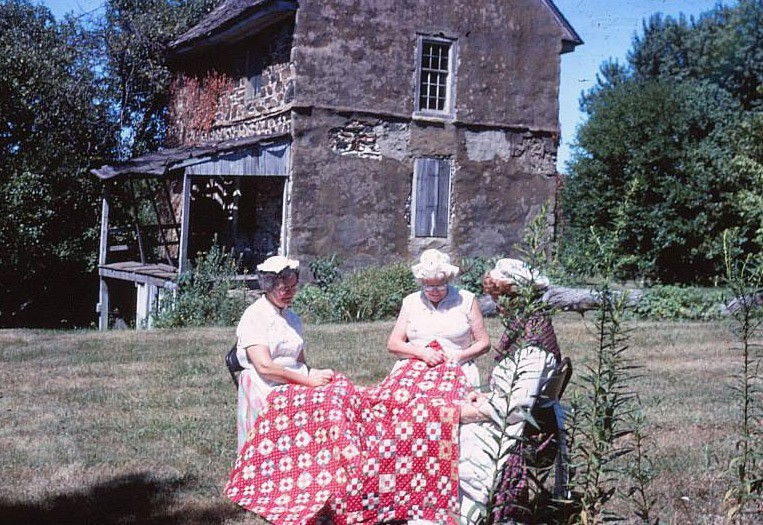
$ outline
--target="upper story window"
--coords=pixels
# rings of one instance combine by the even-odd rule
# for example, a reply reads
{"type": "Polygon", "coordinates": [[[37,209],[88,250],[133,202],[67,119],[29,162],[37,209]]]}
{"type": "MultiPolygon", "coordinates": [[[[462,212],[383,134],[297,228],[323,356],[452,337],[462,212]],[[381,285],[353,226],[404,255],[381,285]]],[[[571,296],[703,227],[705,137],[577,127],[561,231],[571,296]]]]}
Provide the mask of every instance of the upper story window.
{"type": "Polygon", "coordinates": [[[453,112],[454,70],[455,54],[455,41],[441,37],[419,36],[418,43],[417,66],[417,87],[415,112],[420,114],[438,116],[451,116],[453,112]]]}

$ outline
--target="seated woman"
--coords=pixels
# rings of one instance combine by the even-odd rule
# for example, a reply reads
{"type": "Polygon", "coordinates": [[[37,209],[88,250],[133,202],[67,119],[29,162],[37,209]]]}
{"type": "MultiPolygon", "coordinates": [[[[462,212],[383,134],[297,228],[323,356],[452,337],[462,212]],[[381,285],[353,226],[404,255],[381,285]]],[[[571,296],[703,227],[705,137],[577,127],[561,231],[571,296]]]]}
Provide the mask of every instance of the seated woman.
{"type": "Polygon", "coordinates": [[[483,279],[483,288],[496,302],[499,312],[508,324],[497,346],[498,355],[495,360],[501,362],[510,357],[504,364],[505,373],[491,376],[491,389],[500,389],[505,391],[509,386],[504,382],[512,376],[513,368],[505,369],[521,361],[523,365],[522,374],[514,388],[522,389],[516,394],[517,398],[528,400],[534,396],[537,383],[542,382],[549,377],[561,360],[561,354],[553,327],[549,310],[542,300],[543,293],[549,285],[549,279],[533,271],[521,260],[513,259],[501,259],[483,279]],[[530,293],[520,294],[519,288],[523,288],[530,293]]]}
{"type": "Polygon", "coordinates": [[[239,379],[237,421],[238,448],[241,449],[258,414],[264,409],[267,396],[275,386],[286,384],[296,384],[314,387],[329,384],[334,371],[326,370],[308,369],[305,361],[302,323],[298,315],[288,308],[296,295],[299,276],[299,262],[282,256],[273,256],[257,266],[260,287],[265,294],[246,309],[237,326],[237,357],[244,369],[239,379]]]}
{"type": "Polygon", "coordinates": [[[479,370],[473,360],[489,350],[490,342],[479,304],[473,293],[453,287],[450,282],[459,272],[459,268],[451,263],[448,255],[435,249],[428,249],[421,254],[420,261],[411,268],[413,275],[422,288],[420,292],[413,293],[404,298],[396,323],[388,339],[387,349],[402,360],[412,358],[420,359],[430,366],[436,366],[447,360],[454,360],[459,363],[470,384],[476,387],[480,384],[479,370]],[[430,344],[433,340],[438,342],[440,349],[430,344]]]}
{"type": "Polygon", "coordinates": [[[467,515],[474,501],[484,503],[495,476],[499,473],[498,492],[501,504],[495,512],[499,523],[508,520],[525,521],[528,500],[527,469],[523,452],[524,442],[515,440],[526,432],[525,419],[520,409],[532,406],[546,380],[552,375],[561,360],[560,352],[548,309],[542,300],[542,294],[549,284],[548,279],[530,270],[524,262],[514,259],[500,259],[483,280],[483,289],[495,300],[507,327],[497,347],[498,357],[490,379],[490,403],[482,408],[483,413],[488,412],[501,424],[509,426],[502,430],[493,425],[462,425],[460,438],[462,457],[459,465],[462,495],[462,514],[467,515]],[[500,449],[491,446],[502,431],[510,438],[500,449]],[[497,465],[494,459],[497,454],[501,457],[497,465]]]}

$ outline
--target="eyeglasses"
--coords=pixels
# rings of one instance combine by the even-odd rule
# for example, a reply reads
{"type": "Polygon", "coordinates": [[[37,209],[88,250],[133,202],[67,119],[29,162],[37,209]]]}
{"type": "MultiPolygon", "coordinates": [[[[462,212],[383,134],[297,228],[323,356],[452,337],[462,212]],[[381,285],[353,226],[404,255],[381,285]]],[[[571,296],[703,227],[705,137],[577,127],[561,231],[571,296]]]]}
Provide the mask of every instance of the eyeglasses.
{"type": "Polygon", "coordinates": [[[446,285],[423,285],[421,289],[425,292],[435,292],[433,291],[441,292],[447,290],[448,286],[446,285]]]}
{"type": "Polygon", "coordinates": [[[293,285],[284,287],[279,286],[274,289],[274,291],[281,295],[286,295],[293,294],[297,292],[298,286],[297,284],[293,285]]]}

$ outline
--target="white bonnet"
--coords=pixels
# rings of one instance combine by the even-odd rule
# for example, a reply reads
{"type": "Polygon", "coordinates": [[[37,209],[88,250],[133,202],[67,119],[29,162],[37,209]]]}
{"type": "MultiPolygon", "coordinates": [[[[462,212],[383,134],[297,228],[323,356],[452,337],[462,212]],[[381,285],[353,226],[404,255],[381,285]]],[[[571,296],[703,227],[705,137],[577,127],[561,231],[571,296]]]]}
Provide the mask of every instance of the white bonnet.
{"type": "Polygon", "coordinates": [[[504,258],[497,261],[494,269],[489,272],[490,277],[497,281],[501,281],[519,285],[532,283],[535,288],[543,289],[548,287],[550,283],[548,278],[531,269],[525,262],[517,259],[504,258]]]}
{"type": "Polygon", "coordinates": [[[415,279],[444,279],[448,280],[458,275],[460,271],[458,267],[450,263],[450,257],[446,254],[436,249],[428,249],[421,253],[420,262],[410,267],[415,279]]]}
{"type": "Polygon", "coordinates": [[[256,267],[259,272],[274,273],[279,273],[285,269],[290,268],[295,270],[299,270],[299,261],[278,255],[270,257],[256,267]]]}

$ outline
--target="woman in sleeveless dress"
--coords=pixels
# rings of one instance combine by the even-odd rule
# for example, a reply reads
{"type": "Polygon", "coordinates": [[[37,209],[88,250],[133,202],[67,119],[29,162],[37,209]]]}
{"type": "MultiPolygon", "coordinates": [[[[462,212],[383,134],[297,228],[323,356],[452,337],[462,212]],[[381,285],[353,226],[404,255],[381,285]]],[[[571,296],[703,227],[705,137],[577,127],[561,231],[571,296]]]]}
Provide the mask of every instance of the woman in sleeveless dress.
{"type": "Polygon", "coordinates": [[[451,263],[448,255],[435,249],[428,249],[423,252],[418,263],[411,268],[413,275],[423,289],[404,298],[396,323],[389,337],[387,345],[388,350],[402,360],[414,358],[422,360],[432,368],[450,359],[459,363],[470,384],[475,387],[480,386],[480,375],[474,359],[490,350],[490,342],[478,301],[473,293],[453,287],[449,282],[459,274],[459,268],[451,263]],[[431,345],[434,340],[439,345],[431,345]]]}

